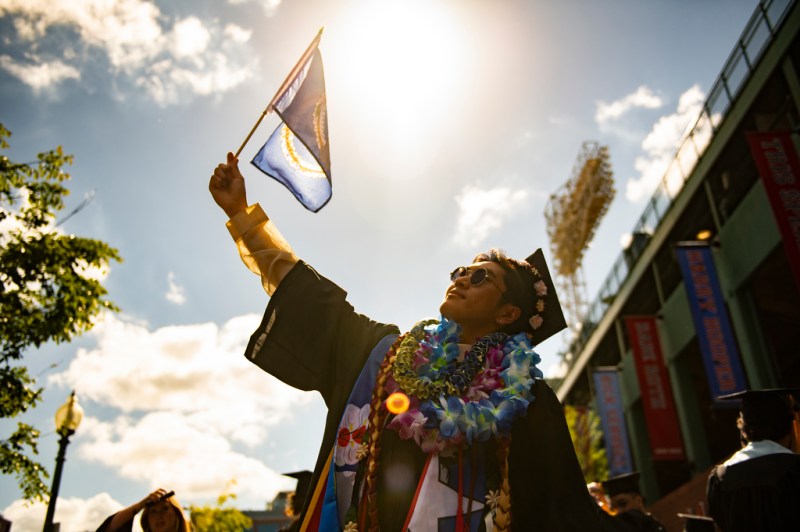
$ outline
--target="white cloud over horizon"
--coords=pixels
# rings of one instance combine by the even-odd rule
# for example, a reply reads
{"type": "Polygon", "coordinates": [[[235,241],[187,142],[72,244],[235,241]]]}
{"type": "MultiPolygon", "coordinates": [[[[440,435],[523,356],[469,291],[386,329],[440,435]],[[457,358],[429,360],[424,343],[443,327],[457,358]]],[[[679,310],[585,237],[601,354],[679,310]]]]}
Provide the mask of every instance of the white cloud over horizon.
{"type": "MultiPolygon", "coordinates": [[[[59,523],[61,532],[79,532],[97,529],[106,517],[122,509],[123,505],[106,493],[100,493],[88,499],[58,497],[54,517],[54,522],[59,523]]],[[[48,506],[43,502],[29,503],[21,500],[17,500],[2,510],[2,516],[12,522],[14,532],[37,532],[41,530],[48,506]]],[[[134,530],[141,530],[141,527],[134,526],[134,530]]],[[[138,518],[134,522],[138,524],[138,518]]]]}
{"type": "Polygon", "coordinates": [[[123,478],[147,483],[149,487],[170,486],[185,500],[215,499],[230,480],[237,480],[237,494],[246,499],[268,500],[292,482],[243,451],[266,443],[267,435],[291,415],[292,407],[309,402],[310,394],[293,389],[253,367],[242,354],[250,334],[260,319],[255,314],[233,318],[221,327],[211,323],[163,327],[150,332],[144,325],[125,322],[109,313],[89,334],[97,339],[97,348],[79,350],[65,371],[49,376],[49,384],[77,390],[85,410],[93,402],[119,412],[102,420],[87,414],[73,445],[82,459],[110,468],[123,478]]]}
{"type": "Polygon", "coordinates": [[[513,190],[508,187],[501,186],[488,189],[484,189],[475,185],[468,185],[455,198],[458,208],[456,227],[452,240],[456,245],[473,247],[480,244],[494,231],[501,228],[506,220],[522,209],[528,196],[528,192],[523,189],[513,190]]]}
{"type": "Polygon", "coordinates": [[[626,198],[632,202],[639,202],[652,194],[663,178],[666,171],[675,154],[680,143],[688,128],[692,126],[699,116],[705,99],[705,95],[698,85],[694,85],[681,94],[675,112],[663,116],[659,118],[640,145],[646,154],[636,158],[634,166],[640,177],[628,179],[626,186],[626,198]]]}
{"type": "Polygon", "coordinates": [[[251,35],[250,31],[232,24],[222,25],[215,19],[202,20],[195,16],[170,21],[154,2],[146,0],[120,0],[116,2],[89,0],[78,2],[43,0],[0,0],[0,17],[12,17],[18,44],[23,46],[19,57],[3,56],[0,60],[0,67],[30,86],[37,93],[51,91],[66,79],[81,79],[80,71],[95,64],[90,57],[93,52],[99,51],[108,59],[111,69],[110,75],[116,80],[128,80],[132,87],[139,87],[159,105],[164,106],[184,101],[187,96],[216,94],[228,91],[251,77],[255,60],[243,61],[236,58],[253,56],[246,52],[245,46],[251,35]],[[70,49],[65,52],[54,34],[65,29],[76,32],[78,49],[70,49]]]}

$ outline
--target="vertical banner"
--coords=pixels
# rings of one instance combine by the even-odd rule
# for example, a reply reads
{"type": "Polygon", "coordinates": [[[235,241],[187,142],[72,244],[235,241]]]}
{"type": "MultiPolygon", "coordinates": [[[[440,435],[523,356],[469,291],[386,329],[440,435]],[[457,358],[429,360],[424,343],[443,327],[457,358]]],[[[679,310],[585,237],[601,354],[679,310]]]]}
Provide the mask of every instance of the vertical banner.
{"type": "Polygon", "coordinates": [[[784,248],[795,278],[796,285],[800,288],[800,181],[800,162],[789,132],[760,132],[746,134],[752,155],[763,183],[782,237],[784,248]]]}
{"type": "Polygon", "coordinates": [[[633,353],[644,411],[647,424],[648,434],[654,460],[681,460],[685,459],[680,429],[675,409],[670,383],[664,363],[655,317],[651,316],[627,316],[625,320],[633,353]]]}
{"type": "Polygon", "coordinates": [[[597,368],[592,371],[597,404],[604,436],[606,454],[609,467],[609,477],[614,477],[623,474],[632,472],[633,468],[620,391],[618,374],[616,368],[597,368]]]}
{"type": "Polygon", "coordinates": [[[698,340],[700,345],[711,395],[716,404],[718,396],[738,392],[747,388],[735,340],[733,334],[709,245],[705,243],[691,242],[683,242],[676,245],[677,258],[681,269],[698,340]]]}

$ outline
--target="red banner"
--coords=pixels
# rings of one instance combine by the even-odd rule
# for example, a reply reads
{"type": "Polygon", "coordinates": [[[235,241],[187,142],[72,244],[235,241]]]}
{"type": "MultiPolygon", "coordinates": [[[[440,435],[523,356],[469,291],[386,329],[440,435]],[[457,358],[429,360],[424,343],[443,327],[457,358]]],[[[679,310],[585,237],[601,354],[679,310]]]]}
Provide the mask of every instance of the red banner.
{"type": "Polygon", "coordinates": [[[753,157],[764,185],[778,226],[781,234],[786,254],[794,274],[796,284],[800,287],[800,162],[789,132],[760,132],[758,133],[747,133],[747,137],[753,157]]]}
{"type": "Polygon", "coordinates": [[[670,383],[664,363],[655,318],[651,316],[633,316],[625,318],[637,374],[652,453],[655,460],[684,460],[685,456],[670,383]]]}

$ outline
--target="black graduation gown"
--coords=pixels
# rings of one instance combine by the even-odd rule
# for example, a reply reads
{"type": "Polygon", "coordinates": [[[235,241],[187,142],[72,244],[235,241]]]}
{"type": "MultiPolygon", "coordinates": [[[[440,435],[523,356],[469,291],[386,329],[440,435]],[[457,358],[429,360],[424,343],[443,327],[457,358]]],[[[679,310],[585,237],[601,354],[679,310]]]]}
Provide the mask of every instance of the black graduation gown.
{"type": "Polygon", "coordinates": [[[800,531],[800,455],[792,453],[777,453],[747,460],[727,466],[721,465],[713,469],[707,482],[707,493],[709,505],[709,512],[721,530],[727,532],[776,531],[800,531]]]}
{"type": "MultiPolygon", "coordinates": [[[[337,429],[352,388],[373,348],[387,336],[399,334],[397,326],[378,323],[356,312],[346,300],[346,292],[320,275],[301,260],[281,282],[268,305],[261,324],[250,339],[245,355],[252,362],[289,385],[302,390],[316,390],[321,394],[328,408],[325,428],[311,484],[313,490],[336,440],[337,429]]],[[[552,389],[542,380],[537,380],[532,390],[535,397],[526,415],[514,422],[509,460],[509,478],[512,500],[512,525],[514,530],[585,531],[599,530],[598,514],[600,510],[589,495],[571,441],[561,405],[552,389]]],[[[413,442],[399,440],[392,431],[385,430],[382,442],[381,466],[399,459],[421,472],[425,456],[413,442]]],[[[404,501],[388,500],[384,490],[379,490],[379,513],[384,531],[400,530],[408,506],[404,501]]],[[[311,497],[307,495],[305,513],[311,497]]]]}

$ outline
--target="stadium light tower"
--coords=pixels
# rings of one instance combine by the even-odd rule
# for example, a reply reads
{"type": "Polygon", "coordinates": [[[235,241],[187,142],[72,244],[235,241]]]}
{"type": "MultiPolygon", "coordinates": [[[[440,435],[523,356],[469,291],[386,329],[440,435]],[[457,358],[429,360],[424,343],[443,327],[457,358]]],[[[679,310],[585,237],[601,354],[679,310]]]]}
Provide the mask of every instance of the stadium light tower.
{"type": "Polygon", "coordinates": [[[593,237],[595,232],[615,195],[613,176],[607,147],[588,141],[583,144],[569,179],[549,200],[545,210],[548,235],[553,256],[555,275],[568,323],[574,335],[578,333],[587,309],[586,289],[582,265],[583,256],[593,237]]]}

